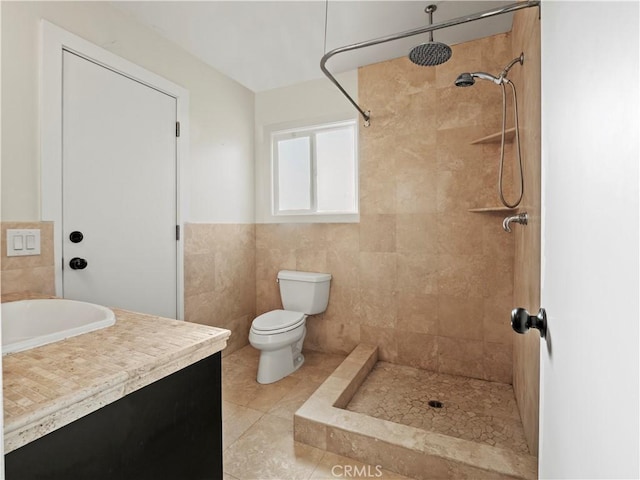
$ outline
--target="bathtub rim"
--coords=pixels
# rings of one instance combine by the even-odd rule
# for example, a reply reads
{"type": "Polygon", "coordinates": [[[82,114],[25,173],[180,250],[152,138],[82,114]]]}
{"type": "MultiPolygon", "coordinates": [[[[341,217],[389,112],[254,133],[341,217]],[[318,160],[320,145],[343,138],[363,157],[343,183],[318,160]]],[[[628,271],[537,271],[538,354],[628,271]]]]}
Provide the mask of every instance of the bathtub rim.
{"type": "MultiPolygon", "coordinates": [[[[67,305],[81,305],[81,309],[89,306],[102,313],[105,318],[75,327],[67,328],[50,333],[15,341],[5,344],[5,336],[2,337],[2,356],[28,350],[60,341],[83,334],[106,328],[115,324],[116,320],[116,316],[112,309],[105,306],[93,303],[76,300],[60,298],[29,298],[17,300],[2,302],[1,306],[11,308],[14,306],[18,308],[23,305],[29,306],[34,303],[43,305],[54,302],[63,302],[67,305]]],[[[4,323],[2,319],[2,310],[0,310],[0,320],[4,323]]]]}

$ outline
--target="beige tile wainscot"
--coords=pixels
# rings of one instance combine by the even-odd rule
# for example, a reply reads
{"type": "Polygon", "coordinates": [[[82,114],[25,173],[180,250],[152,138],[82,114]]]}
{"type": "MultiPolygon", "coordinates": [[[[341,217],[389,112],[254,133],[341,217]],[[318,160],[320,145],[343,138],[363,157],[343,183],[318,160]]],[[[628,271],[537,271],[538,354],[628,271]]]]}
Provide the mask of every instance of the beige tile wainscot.
{"type": "Polygon", "coordinates": [[[121,310],[113,309],[117,320],[114,326],[25,351],[3,356],[4,409],[4,440],[6,454],[107,405],[135,391],[225,349],[231,331],[223,329],[121,310]]]}

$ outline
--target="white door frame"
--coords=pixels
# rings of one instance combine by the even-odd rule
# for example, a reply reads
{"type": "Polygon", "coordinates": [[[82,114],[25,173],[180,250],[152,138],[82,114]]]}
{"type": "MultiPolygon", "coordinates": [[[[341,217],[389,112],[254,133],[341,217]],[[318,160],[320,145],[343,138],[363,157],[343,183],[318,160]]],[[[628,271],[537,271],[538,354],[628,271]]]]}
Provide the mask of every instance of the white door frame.
{"type": "Polygon", "coordinates": [[[177,272],[177,310],[179,319],[184,319],[184,264],[183,266],[185,204],[183,183],[185,178],[183,166],[188,155],[189,138],[188,131],[189,93],[186,89],[46,21],[41,20],[40,125],[41,191],[41,213],[42,221],[54,221],[54,258],[56,295],[62,296],[62,105],[62,52],[66,50],[112,70],[175,98],[177,103],[177,120],[180,124],[180,137],[177,142],[176,161],[177,205],[176,220],[181,232],[180,240],[176,242],[177,272]]]}

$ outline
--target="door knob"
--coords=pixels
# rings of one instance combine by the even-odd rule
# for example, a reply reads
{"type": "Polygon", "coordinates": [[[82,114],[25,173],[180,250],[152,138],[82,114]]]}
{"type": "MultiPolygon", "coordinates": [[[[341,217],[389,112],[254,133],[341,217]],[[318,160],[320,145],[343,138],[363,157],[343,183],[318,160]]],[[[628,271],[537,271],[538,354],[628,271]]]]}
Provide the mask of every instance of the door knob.
{"type": "Polygon", "coordinates": [[[520,334],[524,334],[531,328],[535,328],[539,330],[540,335],[542,338],[546,337],[547,329],[547,323],[546,312],[544,308],[540,308],[538,314],[535,316],[530,315],[526,309],[522,308],[515,308],[511,314],[511,323],[513,330],[520,334]]]}
{"type": "Polygon", "coordinates": [[[86,268],[88,264],[86,260],[82,258],[76,257],[75,257],[70,260],[69,264],[70,268],[76,270],[80,269],[81,270],[86,268]]]}

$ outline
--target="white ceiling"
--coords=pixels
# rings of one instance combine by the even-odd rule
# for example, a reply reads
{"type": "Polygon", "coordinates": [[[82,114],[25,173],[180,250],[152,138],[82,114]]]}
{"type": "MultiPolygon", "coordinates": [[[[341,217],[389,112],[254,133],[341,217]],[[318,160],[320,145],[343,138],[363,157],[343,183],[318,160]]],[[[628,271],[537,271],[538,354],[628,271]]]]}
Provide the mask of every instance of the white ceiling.
{"type": "MultiPolygon", "coordinates": [[[[428,25],[428,16],[423,11],[427,4],[434,3],[439,7],[434,14],[434,23],[486,10],[514,2],[504,1],[462,1],[446,0],[437,2],[388,0],[384,1],[365,0],[361,1],[328,0],[328,4],[324,1],[155,1],[111,2],[118,8],[151,27],[200,59],[255,92],[267,90],[323,77],[319,64],[324,51],[325,9],[328,9],[326,51],[342,46],[388,35],[428,25]]],[[[412,46],[428,40],[428,34],[412,37],[337,55],[328,61],[327,66],[332,73],[351,70],[361,66],[406,55],[412,46]]],[[[433,32],[435,39],[450,45],[511,30],[512,14],[505,14],[433,32]]]]}

